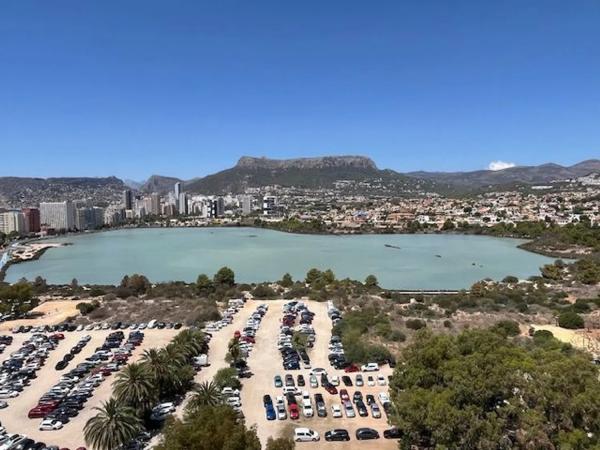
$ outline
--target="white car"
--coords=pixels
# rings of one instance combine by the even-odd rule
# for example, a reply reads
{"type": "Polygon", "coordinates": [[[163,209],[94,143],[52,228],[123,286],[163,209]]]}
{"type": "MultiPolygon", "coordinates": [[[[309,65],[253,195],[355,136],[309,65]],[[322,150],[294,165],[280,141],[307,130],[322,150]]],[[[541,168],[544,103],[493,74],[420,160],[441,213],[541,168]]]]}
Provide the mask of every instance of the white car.
{"type": "Polygon", "coordinates": [[[59,420],[51,419],[44,419],[41,423],[39,427],[40,432],[41,431],[50,431],[62,429],[63,425],[59,420]]]}
{"type": "Polygon", "coordinates": [[[319,434],[315,431],[308,428],[296,428],[294,431],[294,440],[297,442],[309,442],[313,441],[315,442],[320,440],[319,434]]]}
{"type": "Polygon", "coordinates": [[[390,403],[390,399],[388,395],[384,392],[382,392],[378,394],[380,402],[383,405],[387,403],[390,403]]]}
{"type": "Polygon", "coordinates": [[[226,404],[233,407],[241,407],[240,397],[235,397],[231,396],[233,397],[228,397],[226,400],[226,404]]]}
{"type": "Polygon", "coordinates": [[[309,381],[311,389],[312,388],[318,388],[318,381],[316,376],[314,375],[310,375],[309,381]]]}
{"type": "Polygon", "coordinates": [[[375,386],[375,380],[372,376],[368,376],[367,381],[368,386],[375,386]]]}
{"type": "Polygon", "coordinates": [[[361,366],[361,370],[364,372],[378,371],[379,369],[379,367],[377,363],[369,363],[361,366]]]}
{"type": "Polygon", "coordinates": [[[311,404],[304,404],[302,408],[302,410],[304,417],[308,418],[313,417],[314,413],[313,409],[311,404]]]}
{"type": "Polygon", "coordinates": [[[16,391],[14,391],[6,389],[2,389],[1,391],[0,389],[0,399],[11,398],[17,397],[20,394],[16,391]]]}
{"type": "Polygon", "coordinates": [[[336,418],[340,418],[342,417],[342,413],[341,406],[338,404],[332,404],[331,407],[332,413],[332,417],[336,418]]]}
{"type": "Polygon", "coordinates": [[[313,368],[310,373],[310,375],[312,375],[319,376],[324,374],[327,375],[327,373],[325,369],[321,368],[313,368]]]}
{"type": "Polygon", "coordinates": [[[8,437],[5,441],[0,447],[0,450],[6,450],[12,447],[13,446],[15,446],[22,441],[26,439],[26,437],[22,435],[16,434],[11,435],[13,436],[8,437]]]}
{"type": "Polygon", "coordinates": [[[339,376],[335,375],[333,375],[329,380],[332,385],[335,386],[339,386],[340,384],[340,380],[339,376]]]}
{"type": "Polygon", "coordinates": [[[377,382],[379,386],[385,386],[387,384],[387,380],[386,379],[383,375],[379,375],[377,378],[377,382]]]}
{"type": "Polygon", "coordinates": [[[171,402],[164,402],[166,403],[161,403],[155,406],[152,410],[154,412],[166,412],[170,413],[175,411],[175,405],[171,402]]]}
{"type": "Polygon", "coordinates": [[[229,387],[224,387],[221,392],[222,395],[225,396],[232,396],[239,397],[240,395],[240,391],[237,389],[234,390],[233,388],[229,387]]]}

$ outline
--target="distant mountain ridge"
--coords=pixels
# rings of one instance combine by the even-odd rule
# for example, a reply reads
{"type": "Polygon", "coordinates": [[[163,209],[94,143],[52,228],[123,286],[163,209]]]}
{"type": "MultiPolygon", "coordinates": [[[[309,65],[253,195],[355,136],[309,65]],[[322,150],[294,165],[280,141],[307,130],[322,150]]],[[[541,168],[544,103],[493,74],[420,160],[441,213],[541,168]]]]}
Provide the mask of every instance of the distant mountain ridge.
{"type": "Polygon", "coordinates": [[[408,176],[419,178],[460,187],[479,188],[486,186],[497,186],[518,183],[533,184],[548,183],[555,181],[585,176],[593,172],[600,172],[600,159],[591,159],[569,166],[563,166],[552,163],[548,163],[537,166],[517,166],[497,171],[485,170],[466,172],[432,172],[420,171],[407,173],[408,176]]]}
{"type": "Polygon", "coordinates": [[[259,188],[275,185],[285,187],[312,188],[337,188],[351,193],[364,194],[405,195],[413,193],[432,192],[456,194],[478,192],[494,189],[508,189],[524,185],[546,184],[554,181],[580,177],[593,173],[600,173],[600,159],[591,159],[569,166],[550,163],[537,166],[518,166],[496,171],[484,170],[465,172],[431,172],[423,171],[403,173],[388,169],[380,169],[369,157],[353,155],[287,159],[274,159],[245,156],[240,158],[234,167],[210,175],[189,180],[158,175],[153,175],[136,189],[134,183],[123,181],[115,177],[84,177],[42,178],[0,177],[0,207],[34,206],[43,201],[75,200],[90,199],[98,204],[120,200],[123,190],[132,188],[144,193],[157,192],[163,194],[173,190],[175,183],[181,182],[183,190],[193,193],[210,194],[241,193],[248,188],[259,188]]]}
{"type": "Polygon", "coordinates": [[[234,167],[200,178],[185,183],[185,190],[192,192],[214,194],[226,192],[240,193],[249,188],[258,188],[268,186],[275,186],[305,188],[331,188],[338,182],[347,182],[346,190],[358,190],[369,192],[387,190],[394,193],[414,191],[419,184],[432,185],[429,181],[416,180],[391,170],[380,170],[369,157],[354,156],[332,156],[290,159],[273,159],[243,156],[234,167]]]}

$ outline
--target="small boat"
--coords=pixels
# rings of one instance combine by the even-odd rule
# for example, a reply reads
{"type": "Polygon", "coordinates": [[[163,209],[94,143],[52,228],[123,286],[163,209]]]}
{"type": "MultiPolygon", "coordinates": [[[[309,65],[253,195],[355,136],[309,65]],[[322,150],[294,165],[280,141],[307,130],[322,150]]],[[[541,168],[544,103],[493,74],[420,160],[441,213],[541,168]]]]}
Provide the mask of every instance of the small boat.
{"type": "Polygon", "coordinates": [[[442,258],[442,256],[438,254],[436,254],[435,257],[440,258],[442,258]]]}
{"type": "Polygon", "coordinates": [[[401,247],[389,244],[384,244],[384,246],[388,248],[401,249],[401,247]]]}

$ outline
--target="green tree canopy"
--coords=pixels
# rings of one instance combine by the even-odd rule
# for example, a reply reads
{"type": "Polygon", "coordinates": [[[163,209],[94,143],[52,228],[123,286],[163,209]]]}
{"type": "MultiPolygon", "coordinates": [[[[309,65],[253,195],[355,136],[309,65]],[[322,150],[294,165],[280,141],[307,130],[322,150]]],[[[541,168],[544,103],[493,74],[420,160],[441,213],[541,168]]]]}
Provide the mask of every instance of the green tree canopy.
{"type": "Polygon", "coordinates": [[[293,285],[293,281],[292,277],[289,273],[285,273],[279,283],[282,287],[290,287],[293,285]]]}
{"type": "Polygon", "coordinates": [[[365,284],[368,288],[377,287],[378,285],[378,281],[376,277],[377,276],[370,274],[372,275],[368,275],[365,280],[365,284]]]}
{"type": "Polygon", "coordinates": [[[165,426],[162,441],[156,448],[160,450],[214,450],[218,449],[237,450],[260,450],[261,446],[255,430],[246,428],[243,421],[239,421],[235,411],[229,406],[205,406],[191,409],[182,420],[176,419],[169,420],[165,426]]]}
{"type": "Polygon", "coordinates": [[[450,449],[543,449],[570,448],[561,446],[562,442],[573,440],[582,432],[591,434],[584,449],[599,444],[600,422],[600,384],[596,367],[583,355],[562,344],[538,346],[535,341],[511,340],[495,332],[482,330],[467,331],[457,336],[435,335],[424,330],[417,334],[412,344],[406,348],[390,382],[390,390],[395,409],[392,422],[404,432],[404,445],[450,449]]]}
{"type": "Polygon", "coordinates": [[[234,286],[235,282],[235,275],[232,269],[228,267],[221,267],[218,271],[214,276],[214,284],[222,286],[230,287],[234,286]]]}

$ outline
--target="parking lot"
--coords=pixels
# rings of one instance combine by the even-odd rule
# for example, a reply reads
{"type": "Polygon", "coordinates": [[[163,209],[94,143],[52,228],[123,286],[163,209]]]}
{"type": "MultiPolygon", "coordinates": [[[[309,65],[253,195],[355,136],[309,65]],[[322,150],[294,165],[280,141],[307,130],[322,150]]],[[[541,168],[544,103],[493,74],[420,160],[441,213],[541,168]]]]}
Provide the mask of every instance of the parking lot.
{"type": "MultiPolygon", "coordinates": [[[[0,421],[9,434],[17,433],[25,435],[35,440],[66,448],[75,449],[85,445],[83,437],[83,428],[87,420],[95,414],[94,407],[109,399],[112,391],[111,386],[114,375],[109,375],[93,389],[91,396],[76,416],[71,418],[61,430],[45,431],[39,431],[41,418],[28,419],[28,412],[38,404],[39,399],[58,382],[60,377],[92,355],[97,347],[101,347],[107,336],[114,330],[93,330],[83,331],[63,332],[64,339],[58,341],[56,348],[49,351],[46,362],[36,373],[37,377],[31,380],[31,384],[25,387],[18,397],[5,399],[8,404],[7,408],[0,410],[0,421]],[[66,369],[59,371],[55,369],[56,364],[86,335],[90,335],[91,339],[69,362],[66,369]]],[[[133,350],[129,362],[134,361],[139,358],[144,350],[154,347],[159,348],[165,346],[179,331],[172,329],[145,329],[143,342],[133,350]]],[[[13,335],[13,341],[4,351],[0,357],[1,361],[7,361],[11,353],[19,349],[25,340],[31,338],[32,333],[18,333],[13,335]]],[[[123,330],[126,339],[131,330],[123,330]]]]}
{"type": "Polygon", "coordinates": [[[266,301],[269,308],[256,335],[254,350],[248,359],[248,364],[255,375],[248,379],[243,379],[241,398],[247,425],[256,424],[260,440],[265,445],[268,438],[292,434],[295,427],[306,427],[318,432],[321,438],[319,443],[298,443],[299,446],[310,448],[364,448],[397,449],[397,440],[383,438],[383,431],[389,428],[384,411],[379,400],[379,393],[387,393],[387,381],[385,386],[367,386],[367,376],[372,375],[376,382],[377,376],[382,375],[386,378],[393,372],[391,368],[384,366],[377,372],[361,373],[364,379],[364,385],[359,387],[354,385],[356,373],[346,373],[342,370],[334,370],[328,360],[329,351],[328,346],[331,335],[331,321],[327,314],[327,303],[308,301],[304,302],[315,315],[312,324],[315,331],[315,346],[307,351],[312,367],[325,369],[330,380],[334,376],[350,376],[354,386],[347,387],[341,382],[336,390],[347,389],[351,402],[355,391],[360,390],[364,399],[369,394],[373,396],[381,410],[382,418],[373,418],[369,408],[368,417],[360,417],[357,412],[355,417],[349,418],[343,413],[341,418],[333,418],[331,404],[341,405],[340,396],[328,393],[322,386],[320,377],[318,377],[319,388],[310,387],[310,369],[302,368],[298,370],[283,370],[281,357],[277,345],[284,306],[288,301],[266,301]],[[297,387],[297,375],[302,374],[306,384],[298,390],[309,392],[315,412],[313,417],[307,418],[302,415],[302,396],[296,396],[300,409],[299,419],[291,420],[289,416],[284,420],[267,420],[263,400],[263,395],[270,395],[275,405],[277,396],[282,396],[282,388],[275,388],[274,377],[279,374],[285,383],[285,374],[292,374],[297,387]],[[325,432],[337,428],[346,429],[350,436],[350,442],[325,442],[324,437],[325,432]],[[378,431],[382,438],[374,440],[357,441],[355,437],[356,430],[365,427],[372,428],[378,431]],[[323,397],[327,410],[327,417],[318,417],[315,407],[314,394],[320,393],[323,397]]]}

